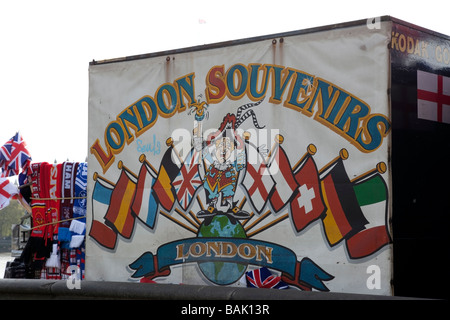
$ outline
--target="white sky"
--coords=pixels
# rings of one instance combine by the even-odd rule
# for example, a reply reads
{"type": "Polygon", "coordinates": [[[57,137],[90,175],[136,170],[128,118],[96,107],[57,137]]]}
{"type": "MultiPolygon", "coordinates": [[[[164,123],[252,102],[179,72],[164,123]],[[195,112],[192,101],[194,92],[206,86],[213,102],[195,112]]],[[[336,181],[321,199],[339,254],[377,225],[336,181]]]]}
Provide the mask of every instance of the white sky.
{"type": "Polygon", "coordinates": [[[18,131],[22,134],[34,162],[85,161],[88,154],[87,138],[88,108],[88,69],[90,61],[107,59],[154,52],[191,46],[290,31],[379,16],[388,15],[449,35],[450,29],[448,6],[444,0],[410,1],[375,0],[365,1],[342,1],[237,0],[220,1],[210,0],[172,0],[158,1],[128,0],[124,1],[112,0],[23,0],[19,1],[2,1],[0,5],[0,61],[1,65],[0,74],[0,146],[18,131]]]}

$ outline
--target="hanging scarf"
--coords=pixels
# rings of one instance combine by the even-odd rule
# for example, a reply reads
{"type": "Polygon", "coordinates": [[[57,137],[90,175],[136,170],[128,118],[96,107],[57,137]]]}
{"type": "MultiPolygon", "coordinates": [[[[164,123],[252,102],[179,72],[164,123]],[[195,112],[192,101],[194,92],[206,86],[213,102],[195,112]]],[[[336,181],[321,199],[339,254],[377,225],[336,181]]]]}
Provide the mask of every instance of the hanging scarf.
{"type": "MultiPolygon", "coordinates": [[[[61,208],[61,220],[67,220],[73,218],[73,209],[75,193],[75,180],[78,163],[76,162],[64,162],[62,165],[62,182],[61,187],[62,191],[61,208]]],[[[60,223],[60,227],[68,228],[70,225],[70,221],[64,221],[60,223]]]]}
{"type": "MultiPolygon", "coordinates": [[[[85,161],[78,164],[75,180],[75,195],[76,199],[74,201],[74,207],[73,211],[74,213],[74,217],[85,217],[86,213],[86,206],[87,198],[86,200],[87,192],[87,173],[88,165],[85,161]]],[[[81,222],[86,222],[86,218],[82,218],[77,220],[81,222]]]]}
{"type": "Polygon", "coordinates": [[[31,175],[32,185],[31,189],[32,195],[31,207],[32,211],[32,226],[33,228],[29,238],[30,246],[30,252],[33,256],[34,268],[40,269],[45,259],[48,255],[48,251],[46,247],[46,226],[38,227],[46,224],[47,220],[46,208],[46,204],[45,200],[40,200],[45,198],[47,194],[46,185],[42,175],[43,169],[47,163],[32,163],[32,173],[31,175]]]}
{"type": "Polygon", "coordinates": [[[48,191],[46,203],[47,207],[47,219],[48,223],[52,223],[47,227],[47,246],[50,246],[51,253],[46,262],[47,271],[46,276],[47,279],[60,279],[60,261],[58,237],[58,233],[59,225],[58,221],[61,220],[61,208],[62,186],[62,174],[63,164],[47,164],[44,168],[44,175],[48,191]]]}
{"type": "Polygon", "coordinates": [[[49,219],[48,223],[52,223],[47,230],[47,238],[51,241],[59,240],[57,237],[59,225],[56,221],[59,221],[61,216],[60,211],[60,205],[62,193],[61,191],[62,164],[49,164],[47,163],[44,167],[44,172],[43,172],[45,181],[47,184],[47,188],[46,205],[49,219]]]}

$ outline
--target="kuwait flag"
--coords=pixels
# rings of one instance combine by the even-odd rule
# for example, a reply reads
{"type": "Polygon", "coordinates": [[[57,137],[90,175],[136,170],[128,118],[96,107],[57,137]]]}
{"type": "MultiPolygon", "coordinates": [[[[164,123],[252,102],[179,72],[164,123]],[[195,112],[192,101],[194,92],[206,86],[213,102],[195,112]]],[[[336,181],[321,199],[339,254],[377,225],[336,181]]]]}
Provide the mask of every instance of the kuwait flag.
{"type": "Polygon", "coordinates": [[[386,220],[387,216],[388,190],[385,182],[379,173],[378,173],[360,182],[354,184],[353,188],[358,202],[364,215],[369,221],[369,225],[366,225],[366,229],[361,231],[350,238],[346,241],[348,252],[351,258],[361,258],[369,255],[375,252],[384,246],[390,243],[390,238],[386,220]]]}
{"type": "Polygon", "coordinates": [[[418,118],[437,122],[450,123],[450,78],[440,75],[419,70],[417,70],[417,96],[418,118]]]}

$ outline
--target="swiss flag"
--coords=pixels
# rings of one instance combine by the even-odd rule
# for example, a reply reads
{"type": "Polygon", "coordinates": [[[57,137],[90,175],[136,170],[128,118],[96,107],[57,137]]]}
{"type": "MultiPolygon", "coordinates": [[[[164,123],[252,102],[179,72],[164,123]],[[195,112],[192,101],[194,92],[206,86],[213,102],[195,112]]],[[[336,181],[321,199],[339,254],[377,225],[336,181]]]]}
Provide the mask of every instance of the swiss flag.
{"type": "Polygon", "coordinates": [[[320,218],[325,210],[325,206],[322,197],[318,172],[315,162],[312,157],[309,157],[295,174],[295,178],[299,185],[293,198],[290,203],[290,213],[292,221],[298,233],[312,222],[320,218]]]}
{"type": "Polygon", "coordinates": [[[417,70],[417,94],[418,118],[437,122],[450,123],[450,77],[447,77],[440,75],[419,70],[417,70]]]}

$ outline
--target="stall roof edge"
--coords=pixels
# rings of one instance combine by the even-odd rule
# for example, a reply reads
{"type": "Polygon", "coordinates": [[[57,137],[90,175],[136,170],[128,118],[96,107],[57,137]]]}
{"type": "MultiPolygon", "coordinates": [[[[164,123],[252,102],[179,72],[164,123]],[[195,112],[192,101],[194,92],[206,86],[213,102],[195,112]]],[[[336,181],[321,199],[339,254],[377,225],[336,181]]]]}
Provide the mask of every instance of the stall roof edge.
{"type": "MultiPolygon", "coordinates": [[[[357,26],[367,24],[368,20],[373,18],[367,18],[358,20],[303,29],[285,32],[271,34],[245,38],[220,42],[175,49],[161,51],[150,53],[100,60],[93,60],[88,64],[93,65],[98,65],[135,60],[151,58],[155,57],[168,56],[183,53],[199,51],[225,47],[249,43],[266,40],[271,40],[286,37],[312,33],[330,30],[357,26]]],[[[438,36],[450,40],[450,36],[424,28],[414,24],[391,16],[386,15],[384,16],[378,17],[380,22],[390,21],[394,23],[399,24],[438,36]]]]}

